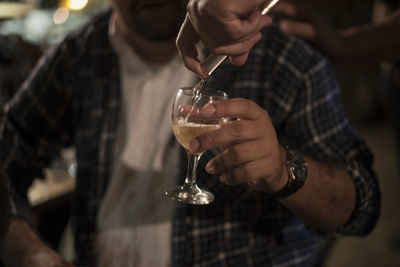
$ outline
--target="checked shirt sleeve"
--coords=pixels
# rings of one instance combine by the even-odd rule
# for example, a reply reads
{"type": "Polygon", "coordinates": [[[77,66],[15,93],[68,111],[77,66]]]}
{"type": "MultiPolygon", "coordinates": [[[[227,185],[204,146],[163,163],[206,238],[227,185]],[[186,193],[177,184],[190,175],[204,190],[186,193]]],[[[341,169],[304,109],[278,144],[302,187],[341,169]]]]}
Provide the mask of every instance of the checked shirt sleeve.
{"type": "Polygon", "coordinates": [[[40,61],[29,78],[25,81],[16,95],[6,106],[6,114],[0,125],[0,160],[8,177],[12,206],[12,213],[30,219],[30,212],[27,197],[27,191],[34,178],[43,177],[42,171],[50,162],[52,158],[58,154],[61,147],[69,145],[71,141],[72,121],[69,117],[70,101],[72,93],[67,87],[62,87],[61,76],[66,70],[66,45],[62,45],[50,51],[40,61]]]}
{"type": "Polygon", "coordinates": [[[288,143],[308,156],[321,161],[332,162],[344,166],[354,180],[357,200],[356,207],[349,221],[337,231],[337,234],[356,235],[364,235],[373,230],[379,216],[380,204],[380,197],[379,188],[376,176],[372,168],[373,156],[362,139],[351,126],[343,110],[339,88],[332,70],[330,66],[325,59],[321,58],[318,54],[314,54],[306,72],[301,76],[297,92],[298,96],[289,118],[285,133],[288,143]]]}

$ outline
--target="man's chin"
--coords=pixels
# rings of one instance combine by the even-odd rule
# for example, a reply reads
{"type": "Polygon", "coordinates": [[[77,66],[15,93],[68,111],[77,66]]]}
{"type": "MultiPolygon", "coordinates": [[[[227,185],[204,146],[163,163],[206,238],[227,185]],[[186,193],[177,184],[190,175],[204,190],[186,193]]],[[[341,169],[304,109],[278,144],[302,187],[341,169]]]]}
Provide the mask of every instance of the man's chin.
{"type": "Polygon", "coordinates": [[[181,10],[176,4],[177,3],[172,4],[172,1],[165,0],[159,0],[161,2],[153,1],[148,4],[145,4],[139,9],[134,10],[132,9],[128,17],[126,12],[126,21],[130,28],[142,38],[151,41],[167,41],[176,38],[185,15],[185,11],[181,10]]]}
{"type": "Polygon", "coordinates": [[[187,9],[187,4],[188,0],[144,0],[140,1],[136,0],[135,1],[132,5],[132,10],[141,11],[139,10],[144,10],[150,12],[156,11],[154,10],[166,11],[166,9],[172,10],[173,9],[177,10],[182,13],[186,13],[187,9]]]}
{"type": "Polygon", "coordinates": [[[161,17],[161,19],[173,18],[177,16],[182,16],[185,12],[187,10],[181,10],[176,4],[169,2],[165,2],[167,3],[152,4],[150,3],[143,6],[139,9],[137,9],[135,13],[136,13],[140,16],[144,16],[148,18],[153,19],[158,21],[161,17]]]}
{"type": "Polygon", "coordinates": [[[167,42],[171,41],[175,42],[175,41],[177,34],[178,33],[170,34],[166,34],[164,35],[152,33],[146,32],[140,32],[140,31],[136,33],[143,39],[150,42],[167,42]]]}
{"type": "Polygon", "coordinates": [[[148,22],[143,21],[134,23],[134,31],[142,38],[151,41],[167,41],[173,39],[175,40],[180,28],[180,22],[176,20],[177,21],[165,20],[163,23],[163,20],[157,20],[156,24],[154,21],[148,22]]]}

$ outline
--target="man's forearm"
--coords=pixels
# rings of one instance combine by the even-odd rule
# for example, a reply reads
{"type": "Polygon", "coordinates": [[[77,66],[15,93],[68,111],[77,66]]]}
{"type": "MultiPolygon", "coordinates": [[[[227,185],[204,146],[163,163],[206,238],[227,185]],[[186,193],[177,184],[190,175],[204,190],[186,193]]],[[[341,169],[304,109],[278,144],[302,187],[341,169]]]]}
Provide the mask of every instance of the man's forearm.
{"type": "Polygon", "coordinates": [[[329,231],[334,230],[343,225],[348,221],[355,207],[356,201],[356,195],[354,182],[346,170],[337,166],[318,162],[306,157],[308,165],[308,177],[303,187],[296,193],[286,198],[279,199],[281,203],[298,216],[310,227],[318,231],[329,231]]]}

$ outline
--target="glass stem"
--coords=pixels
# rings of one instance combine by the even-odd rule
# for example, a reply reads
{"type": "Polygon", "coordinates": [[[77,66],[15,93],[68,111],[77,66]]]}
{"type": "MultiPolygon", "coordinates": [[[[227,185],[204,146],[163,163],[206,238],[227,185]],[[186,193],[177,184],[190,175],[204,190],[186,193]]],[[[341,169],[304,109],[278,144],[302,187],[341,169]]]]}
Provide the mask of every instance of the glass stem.
{"type": "Polygon", "coordinates": [[[185,184],[191,186],[195,184],[196,182],[197,168],[199,160],[202,154],[194,154],[188,151],[186,151],[188,158],[187,172],[186,175],[185,184]]]}

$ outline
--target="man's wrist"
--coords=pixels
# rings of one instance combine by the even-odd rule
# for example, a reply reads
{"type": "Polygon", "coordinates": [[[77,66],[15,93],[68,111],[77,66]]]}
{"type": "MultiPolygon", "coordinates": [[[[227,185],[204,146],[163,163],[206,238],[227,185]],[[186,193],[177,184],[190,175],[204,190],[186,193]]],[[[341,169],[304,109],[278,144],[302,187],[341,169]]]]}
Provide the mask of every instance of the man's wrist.
{"type": "Polygon", "coordinates": [[[287,183],[289,178],[286,164],[287,158],[287,154],[285,148],[282,146],[280,146],[281,170],[281,175],[279,181],[272,191],[273,192],[277,192],[281,190],[285,187],[287,183]]]}
{"type": "Polygon", "coordinates": [[[281,181],[286,181],[286,184],[278,190],[271,194],[275,197],[282,198],[287,197],[295,193],[303,186],[308,175],[308,169],[307,164],[304,159],[302,155],[298,152],[291,149],[287,146],[284,146],[284,150],[286,155],[285,164],[286,165],[282,173],[281,181]]]}

